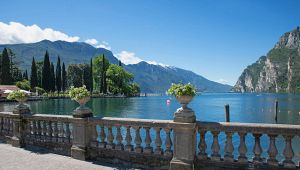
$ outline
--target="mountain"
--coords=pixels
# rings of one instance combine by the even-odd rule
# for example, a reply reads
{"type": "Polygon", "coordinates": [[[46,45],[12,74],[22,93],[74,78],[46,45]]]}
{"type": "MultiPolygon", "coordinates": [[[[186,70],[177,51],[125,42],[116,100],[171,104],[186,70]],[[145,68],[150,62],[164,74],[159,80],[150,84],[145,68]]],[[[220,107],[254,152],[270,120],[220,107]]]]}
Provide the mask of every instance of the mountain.
{"type": "Polygon", "coordinates": [[[139,83],[142,91],[154,93],[164,93],[169,87],[173,83],[180,83],[178,82],[186,83],[190,82],[196,86],[199,91],[206,92],[228,92],[231,88],[231,86],[218,83],[209,80],[201,76],[194,73],[194,72],[174,67],[170,66],[153,65],[143,61],[137,64],[127,65],[124,67],[129,71],[135,75],[135,81],[139,83]]]}
{"type": "MultiPolygon", "coordinates": [[[[48,50],[50,56],[50,60],[55,63],[58,55],[60,56],[62,61],[66,63],[66,65],[76,63],[89,63],[91,57],[102,54],[106,56],[111,63],[117,64],[118,60],[111,51],[101,48],[96,48],[88,44],[81,42],[74,42],[56,41],[52,42],[47,40],[44,40],[36,43],[20,44],[12,44],[0,45],[0,50],[2,51],[6,47],[11,49],[16,54],[16,58],[19,63],[22,69],[26,69],[30,72],[31,63],[33,55],[37,61],[42,61],[46,50],[48,50]]],[[[124,64],[124,68],[134,74],[135,78],[134,81],[140,84],[142,92],[151,93],[164,93],[169,87],[172,83],[176,83],[180,82],[185,83],[191,82],[191,83],[195,84],[198,90],[208,92],[228,92],[232,87],[228,85],[225,85],[211,81],[205,78],[190,71],[174,67],[157,65],[149,64],[146,62],[141,62],[137,64],[125,65],[124,64]]]]}
{"type": "Polygon", "coordinates": [[[266,56],[261,57],[253,64],[247,67],[243,72],[239,78],[237,82],[233,88],[233,91],[240,92],[300,92],[300,27],[295,28],[297,29],[287,32],[281,36],[279,40],[276,44],[273,49],[270,50],[266,56]]]}

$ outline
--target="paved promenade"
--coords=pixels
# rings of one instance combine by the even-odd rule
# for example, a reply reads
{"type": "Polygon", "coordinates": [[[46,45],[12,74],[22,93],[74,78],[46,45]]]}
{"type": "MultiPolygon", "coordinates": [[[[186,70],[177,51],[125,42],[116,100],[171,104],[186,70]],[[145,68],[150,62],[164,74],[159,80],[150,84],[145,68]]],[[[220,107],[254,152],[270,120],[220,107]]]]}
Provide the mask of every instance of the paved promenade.
{"type": "Polygon", "coordinates": [[[22,148],[15,148],[8,144],[4,144],[0,142],[0,170],[107,170],[118,169],[120,168],[115,168],[94,164],[92,162],[82,161],[76,160],[66,156],[63,156],[39,150],[35,150],[31,147],[29,151],[22,148]],[[34,152],[30,151],[30,150],[34,150],[34,152]]]}

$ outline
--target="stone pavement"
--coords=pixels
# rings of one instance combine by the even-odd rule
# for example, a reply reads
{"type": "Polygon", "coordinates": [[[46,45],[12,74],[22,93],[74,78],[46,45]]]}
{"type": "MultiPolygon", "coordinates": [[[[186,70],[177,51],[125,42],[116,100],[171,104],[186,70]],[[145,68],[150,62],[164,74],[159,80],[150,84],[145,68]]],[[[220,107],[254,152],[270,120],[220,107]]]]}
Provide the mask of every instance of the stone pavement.
{"type": "Polygon", "coordinates": [[[112,165],[99,165],[92,162],[82,161],[70,158],[70,157],[49,153],[40,149],[32,148],[15,148],[8,144],[0,143],[0,170],[105,170],[120,169],[124,169],[119,167],[109,167],[112,165]]]}

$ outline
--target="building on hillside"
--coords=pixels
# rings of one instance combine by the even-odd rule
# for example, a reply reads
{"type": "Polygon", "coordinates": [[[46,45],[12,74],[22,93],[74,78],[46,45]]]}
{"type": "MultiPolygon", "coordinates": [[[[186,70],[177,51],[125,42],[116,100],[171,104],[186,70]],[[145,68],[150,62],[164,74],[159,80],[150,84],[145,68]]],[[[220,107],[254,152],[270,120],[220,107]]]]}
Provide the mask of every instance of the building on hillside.
{"type": "Polygon", "coordinates": [[[7,97],[8,93],[3,93],[7,90],[8,91],[9,90],[13,91],[14,90],[20,90],[17,86],[13,85],[0,85],[0,97],[7,97]]]}

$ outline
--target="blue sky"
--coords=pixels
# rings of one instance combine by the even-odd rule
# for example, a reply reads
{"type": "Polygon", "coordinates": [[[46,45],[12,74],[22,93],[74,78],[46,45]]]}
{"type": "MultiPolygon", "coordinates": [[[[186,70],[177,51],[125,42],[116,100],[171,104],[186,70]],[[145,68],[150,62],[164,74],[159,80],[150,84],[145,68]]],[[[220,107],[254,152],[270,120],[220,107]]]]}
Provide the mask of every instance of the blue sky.
{"type": "MultiPolygon", "coordinates": [[[[104,1],[100,0],[73,1],[69,0],[59,1],[54,0],[48,1],[1,1],[0,23],[9,25],[12,21],[27,26],[35,25],[45,33],[45,28],[50,28],[57,39],[62,36],[71,41],[86,41],[88,38],[93,45],[109,48],[112,52],[128,62],[132,62],[140,60],[153,61],[190,70],[211,80],[223,82],[234,85],[244,68],[257,60],[261,55],[265,55],[275,44],[282,34],[295,28],[300,25],[300,1],[284,0],[201,0],[194,1],[176,0],[158,0],[154,1],[146,0],[108,0],[104,1]],[[60,32],[65,35],[55,35],[54,30],[60,32]],[[98,43],[90,40],[95,39],[98,43]]],[[[39,33],[34,36],[24,36],[18,37],[14,35],[9,37],[0,39],[0,43],[10,43],[13,36],[14,41],[27,42],[35,41],[39,33]]],[[[17,31],[7,33],[12,27],[2,30],[0,26],[0,36],[14,34],[25,35],[19,26],[17,31]]]]}

